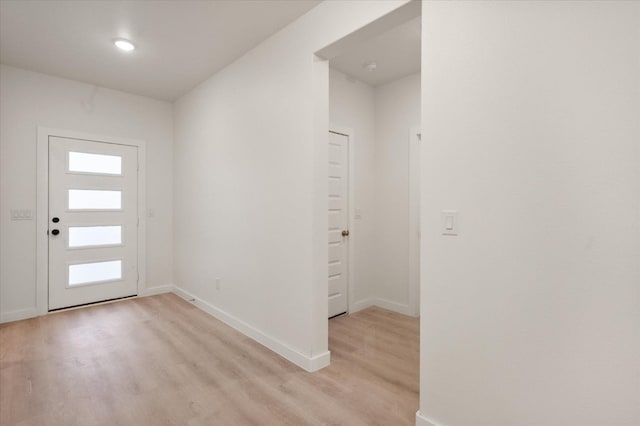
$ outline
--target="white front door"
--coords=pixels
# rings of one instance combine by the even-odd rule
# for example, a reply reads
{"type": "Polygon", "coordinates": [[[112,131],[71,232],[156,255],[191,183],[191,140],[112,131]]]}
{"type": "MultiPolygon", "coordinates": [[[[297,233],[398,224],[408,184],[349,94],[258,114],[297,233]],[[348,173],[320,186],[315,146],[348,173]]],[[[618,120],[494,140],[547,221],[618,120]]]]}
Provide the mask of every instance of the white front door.
{"type": "Polygon", "coordinates": [[[348,236],[348,148],[349,140],[348,136],[330,131],[329,138],[328,156],[329,160],[328,169],[328,192],[329,196],[328,203],[328,239],[329,243],[328,254],[328,316],[332,317],[347,312],[348,266],[348,252],[347,248],[348,236]]]}
{"type": "Polygon", "coordinates": [[[48,249],[49,287],[49,310],[136,295],[138,276],[137,247],[138,219],[138,147],[132,146],[49,136],[49,240],[48,249]]]}

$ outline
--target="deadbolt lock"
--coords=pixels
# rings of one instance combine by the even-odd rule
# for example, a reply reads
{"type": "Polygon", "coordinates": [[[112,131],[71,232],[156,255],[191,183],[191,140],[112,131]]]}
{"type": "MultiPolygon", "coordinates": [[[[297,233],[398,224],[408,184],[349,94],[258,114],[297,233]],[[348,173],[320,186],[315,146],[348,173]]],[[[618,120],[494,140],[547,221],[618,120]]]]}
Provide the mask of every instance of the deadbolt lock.
{"type": "Polygon", "coordinates": [[[349,236],[349,230],[343,230],[342,232],[342,236],[345,237],[349,236]]]}

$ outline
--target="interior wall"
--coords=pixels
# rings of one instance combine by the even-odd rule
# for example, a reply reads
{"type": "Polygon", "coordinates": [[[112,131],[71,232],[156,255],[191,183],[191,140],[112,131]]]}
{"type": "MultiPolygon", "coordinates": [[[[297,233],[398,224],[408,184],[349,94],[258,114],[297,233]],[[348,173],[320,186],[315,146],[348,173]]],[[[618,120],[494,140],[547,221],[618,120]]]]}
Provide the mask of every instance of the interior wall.
{"type": "Polygon", "coordinates": [[[330,123],[339,127],[352,129],[354,133],[353,162],[353,200],[349,200],[360,213],[359,218],[351,217],[349,242],[355,245],[354,259],[350,260],[349,268],[354,268],[352,288],[353,300],[349,300],[349,311],[353,312],[369,305],[376,294],[375,289],[376,276],[374,271],[375,259],[376,230],[375,225],[376,206],[374,202],[376,189],[374,180],[375,172],[375,104],[374,87],[352,78],[337,70],[330,68],[329,79],[329,107],[330,123]]]}
{"type": "MultiPolygon", "coordinates": [[[[362,1],[358,2],[324,2],[179,99],[175,105],[174,208],[175,222],[175,282],[184,297],[193,297],[198,304],[304,368],[313,369],[328,363],[326,282],[327,254],[326,182],[328,105],[324,105],[325,118],[318,116],[315,73],[327,66],[314,61],[315,52],[407,3],[403,1],[362,1]],[[215,278],[220,278],[220,287],[216,286],[215,278]],[[317,123],[324,120],[325,125],[318,127],[317,123]]],[[[328,98],[328,86],[318,94],[328,98]]]]}
{"type": "Polygon", "coordinates": [[[461,426],[470,425],[640,425],[640,122],[640,3],[619,1],[601,2],[427,2],[423,3],[422,80],[423,110],[421,379],[419,425],[461,426]],[[440,235],[442,209],[456,209],[459,213],[459,236],[440,235]]]}
{"type": "Polygon", "coordinates": [[[170,103],[124,93],[16,68],[0,65],[0,226],[0,310],[2,322],[36,315],[36,215],[48,212],[36,212],[36,161],[37,127],[42,126],[75,131],[145,140],[147,145],[147,207],[154,210],[154,216],[147,218],[147,292],[158,291],[171,284],[172,268],[172,107],[170,103]],[[33,213],[33,220],[10,221],[10,209],[30,209],[33,213]]]}
{"type": "Polygon", "coordinates": [[[420,73],[412,75],[375,87],[375,211],[376,247],[374,266],[376,281],[376,304],[385,308],[409,315],[413,314],[410,301],[409,244],[409,132],[410,128],[419,126],[421,120],[420,87],[420,73]]]}

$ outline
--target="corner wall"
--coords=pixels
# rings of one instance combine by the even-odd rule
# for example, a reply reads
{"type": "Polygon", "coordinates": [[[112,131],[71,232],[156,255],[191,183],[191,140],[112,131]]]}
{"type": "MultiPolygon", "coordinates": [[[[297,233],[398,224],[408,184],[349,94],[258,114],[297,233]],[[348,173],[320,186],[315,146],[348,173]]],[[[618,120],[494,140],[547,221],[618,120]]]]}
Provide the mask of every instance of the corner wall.
{"type": "Polygon", "coordinates": [[[640,421],[640,29],[640,2],[599,2],[436,2],[424,1],[423,8],[422,77],[423,81],[422,286],[420,412],[417,424],[448,426],[639,425],[640,421]],[[440,210],[459,210],[459,237],[442,236],[440,210]]]}
{"type": "Polygon", "coordinates": [[[410,229],[409,218],[410,200],[409,133],[410,129],[420,125],[420,104],[421,100],[420,85],[420,74],[418,73],[375,87],[375,152],[376,258],[374,264],[376,284],[377,305],[408,315],[415,314],[410,299],[411,295],[410,260],[410,229]]]}
{"type": "Polygon", "coordinates": [[[145,140],[147,155],[147,207],[154,210],[154,218],[147,218],[147,292],[166,291],[172,283],[172,207],[172,107],[170,103],[134,95],[7,66],[0,65],[0,304],[0,321],[9,321],[36,316],[36,215],[48,212],[36,212],[36,161],[37,127],[42,126],[74,131],[145,140]],[[33,220],[11,221],[10,209],[30,209],[33,213],[33,220]]]}

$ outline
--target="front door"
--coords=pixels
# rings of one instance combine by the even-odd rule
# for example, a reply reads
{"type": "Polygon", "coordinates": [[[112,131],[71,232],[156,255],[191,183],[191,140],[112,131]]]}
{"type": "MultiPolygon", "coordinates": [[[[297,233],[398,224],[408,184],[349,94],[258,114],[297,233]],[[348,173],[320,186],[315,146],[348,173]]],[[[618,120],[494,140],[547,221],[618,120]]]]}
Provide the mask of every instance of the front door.
{"type": "Polygon", "coordinates": [[[328,238],[329,242],[328,253],[329,262],[328,267],[328,316],[332,317],[347,312],[348,264],[348,255],[347,244],[349,232],[348,227],[348,150],[349,140],[348,136],[330,131],[329,136],[328,159],[329,157],[328,190],[329,195],[328,204],[328,238]]]}
{"type": "Polygon", "coordinates": [[[137,294],[138,269],[137,254],[138,230],[138,147],[125,145],[49,136],[49,240],[48,249],[49,285],[49,310],[57,309],[130,296],[137,294]]]}

